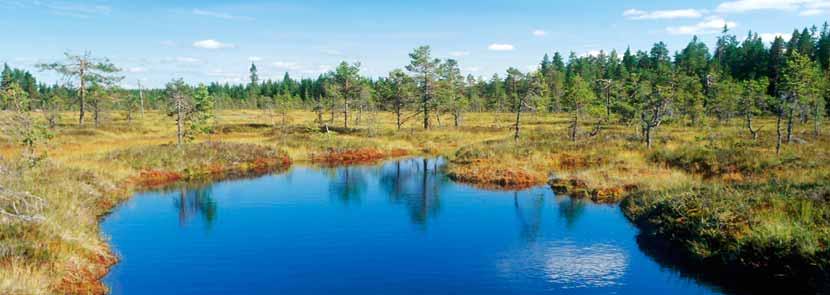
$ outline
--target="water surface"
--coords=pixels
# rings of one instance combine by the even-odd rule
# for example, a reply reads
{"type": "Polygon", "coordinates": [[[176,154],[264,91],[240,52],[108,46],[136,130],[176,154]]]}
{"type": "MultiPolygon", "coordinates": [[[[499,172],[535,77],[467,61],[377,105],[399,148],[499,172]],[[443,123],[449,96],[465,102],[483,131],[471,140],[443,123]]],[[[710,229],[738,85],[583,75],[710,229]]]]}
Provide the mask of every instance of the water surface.
{"type": "Polygon", "coordinates": [[[482,190],[450,181],[441,171],[442,160],[408,159],[378,165],[331,168],[295,167],[282,174],[141,193],[119,207],[101,225],[122,259],[104,280],[115,294],[522,294],[565,293],[571,294],[624,293],[706,294],[718,291],[660,265],[640,250],[636,241],[637,229],[627,221],[616,206],[599,205],[554,194],[547,186],[514,192],[482,190]]]}

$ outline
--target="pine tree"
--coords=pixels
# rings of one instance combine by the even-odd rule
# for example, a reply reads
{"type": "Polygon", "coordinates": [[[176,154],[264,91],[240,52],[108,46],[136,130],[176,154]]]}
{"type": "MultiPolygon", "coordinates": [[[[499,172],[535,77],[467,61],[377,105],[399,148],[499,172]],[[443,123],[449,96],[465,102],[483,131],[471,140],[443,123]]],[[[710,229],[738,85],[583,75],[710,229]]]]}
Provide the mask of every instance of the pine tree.
{"type": "Polygon", "coordinates": [[[204,84],[200,84],[195,90],[193,94],[193,102],[192,119],[190,120],[188,138],[192,140],[197,134],[208,134],[213,131],[214,107],[214,98],[209,93],[207,88],[204,84]]]}
{"type": "Polygon", "coordinates": [[[564,104],[572,114],[572,117],[570,137],[572,141],[576,141],[579,122],[580,124],[580,114],[583,113],[585,108],[595,99],[595,95],[590,86],[580,75],[575,75],[570,80],[566,87],[566,93],[564,99],[564,104]]]}
{"type": "Polygon", "coordinates": [[[547,73],[549,68],[551,67],[551,62],[549,57],[547,53],[545,53],[543,58],[540,64],[540,69],[542,73],[547,73]]]}
{"type": "Polygon", "coordinates": [[[738,102],[738,112],[744,117],[746,126],[753,140],[757,139],[759,129],[753,127],[753,117],[761,115],[767,104],[771,99],[766,93],[769,84],[766,78],[762,78],[760,79],[743,81],[741,87],[743,92],[738,102]]]}
{"type": "Polygon", "coordinates": [[[630,73],[635,71],[635,67],[637,63],[634,56],[633,56],[631,52],[630,47],[627,47],[627,48],[623,55],[622,63],[625,70],[630,73]]]}
{"type": "Polygon", "coordinates": [[[121,71],[106,58],[93,58],[90,52],[87,52],[82,55],[74,55],[69,53],[65,53],[66,62],[62,63],[38,64],[37,67],[41,70],[49,70],[54,71],[64,76],[77,79],[79,83],[78,91],[79,105],[79,125],[83,126],[84,122],[86,101],[85,102],[88,83],[95,82],[106,85],[114,84],[124,78],[115,74],[121,71]]]}
{"type": "Polygon", "coordinates": [[[264,108],[262,101],[261,103],[260,95],[259,78],[256,65],[252,62],[249,70],[250,78],[248,88],[248,98],[254,100],[256,103],[257,108],[264,108]]]}
{"type": "Polygon", "coordinates": [[[783,37],[777,36],[772,43],[769,51],[768,70],[768,74],[770,81],[769,94],[775,97],[779,96],[780,89],[779,85],[781,81],[781,76],[786,60],[786,46],[783,37]]]}
{"type": "MultiPolygon", "coordinates": [[[[786,97],[785,109],[787,113],[787,130],[786,143],[790,143],[792,139],[794,110],[801,105],[811,105],[811,101],[813,106],[824,105],[818,102],[819,98],[824,99],[819,93],[818,83],[819,75],[816,65],[811,61],[807,55],[803,55],[797,51],[790,54],[783,71],[782,88],[786,97]]],[[[821,112],[815,112],[817,122],[821,112]]],[[[814,132],[818,133],[818,123],[814,132]]]]}
{"type": "Polygon", "coordinates": [[[717,66],[717,69],[723,74],[729,75],[730,77],[735,75],[739,70],[741,61],[740,60],[739,44],[735,35],[729,33],[729,28],[725,25],[721,35],[717,39],[714,57],[714,61],[717,66]]]}
{"type": "Polygon", "coordinates": [[[431,50],[429,46],[420,46],[410,53],[410,64],[406,66],[406,69],[414,74],[421,98],[421,112],[423,116],[423,123],[424,129],[430,129],[430,121],[429,112],[433,105],[435,82],[437,68],[440,63],[440,59],[433,59],[431,56],[431,50]]]}
{"type": "Polygon", "coordinates": [[[647,148],[651,148],[652,144],[652,134],[654,130],[660,126],[663,121],[665,116],[670,112],[670,107],[676,99],[681,89],[677,88],[680,75],[675,71],[666,69],[660,70],[658,68],[657,76],[667,78],[654,84],[652,92],[648,95],[642,96],[640,116],[644,138],[647,148]]]}
{"type": "Polygon", "coordinates": [[[23,158],[28,161],[30,165],[35,165],[40,158],[36,154],[35,148],[38,143],[45,141],[51,138],[51,133],[37,121],[33,119],[29,111],[30,99],[27,92],[16,82],[12,80],[4,89],[0,90],[0,97],[6,107],[10,112],[5,116],[0,117],[0,130],[5,137],[11,139],[14,143],[23,146],[23,158]]]}
{"type": "Polygon", "coordinates": [[[336,90],[336,94],[343,102],[344,128],[348,129],[350,105],[353,101],[359,98],[363,89],[359,74],[360,68],[360,63],[356,63],[350,64],[344,61],[339,64],[339,65],[333,74],[333,80],[336,90]]]}
{"type": "Polygon", "coordinates": [[[461,123],[463,113],[466,109],[469,103],[463,94],[464,80],[457,62],[453,59],[448,59],[439,65],[438,73],[441,79],[438,84],[437,95],[439,103],[444,108],[452,114],[454,121],[454,127],[459,127],[461,123]]]}
{"type": "Polygon", "coordinates": [[[698,76],[694,75],[681,75],[678,82],[680,91],[678,97],[679,110],[689,121],[689,126],[698,126],[702,123],[704,116],[704,100],[703,89],[698,76]]]}
{"type": "Polygon", "coordinates": [[[168,83],[167,83],[165,91],[169,102],[168,106],[170,110],[169,115],[175,118],[177,127],[176,132],[178,146],[182,146],[187,141],[187,120],[193,108],[192,99],[189,88],[182,79],[176,79],[168,83]]]}
{"type": "Polygon", "coordinates": [[[708,48],[705,43],[699,40],[697,36],[694,36],[693,38],[683,50],[675,56],[675,62],[687,75],[694,75],[701,79],[706,75],[708,68],[708,64],[711,57],[708,48]]]}
{"type": "Polygon", "coordinates": [[[734,77],[741,80],[749,80],[756,79],[767,76],[767,67],[769,56],[762,39],[756,34],[750,32],[741,45],[740,50],[740,64],[738,72],[734,77]]]}
{"type": "Polygon", "coordinates": [[[737,111],[739,98],[742,94],[740,87],[734,80],[727,78],[721,78],[715,80],[713,87],[712,96],[707,104],[708,112],[715,115],[720,122],[729,122],[737,111]]]}
{"type": "Polygon", "coordinates": [[[822,27],[817,43],[816,56],[817,61],[821,67],[822,71],[826,71],[830,70],[830,25],[826,21],[822,27]]]}
{"type": "Polygon", "coordinates": [[[12,71],[8,64],[4,63],[4,65],[2,73],[2,78],[0,81],[0,90],[3,90],[8,88],[14,80],[12,75],[12,71]]]}
{"type": "Polygon", "coordinates": [[[401,70],[397,69],[390,72],[388,77],[379,81],[380,95],[383,102],[390,107],[396,118],[396,124],[397,130],[400,130],[406,119],[402,117],[404,109],[411,102],[411,98],[414,91],[414,80],[401,70]]]}
{"type": "Polygon", "coordinates": [[[526,83],[524,75],[516,69],[512,67],[507,70],[507,76],[505,80],[505,83],[508,95],[513,103],[513,110],[516,114],[516,119],[514,125],[514,140],[519,141],[520,123],[520,118],[524,102],[524,95],[520,91],[525,88],[522,84],[526,83]]]}
{"type": "Polygon", "coordinates": [[[815,40],[812,32],[808,28],[804,28],[801,33],[798,39],[797,45],[797,49],[798,53],[805,56],[809,58],[813,58],[815,53],[815,40]]]}

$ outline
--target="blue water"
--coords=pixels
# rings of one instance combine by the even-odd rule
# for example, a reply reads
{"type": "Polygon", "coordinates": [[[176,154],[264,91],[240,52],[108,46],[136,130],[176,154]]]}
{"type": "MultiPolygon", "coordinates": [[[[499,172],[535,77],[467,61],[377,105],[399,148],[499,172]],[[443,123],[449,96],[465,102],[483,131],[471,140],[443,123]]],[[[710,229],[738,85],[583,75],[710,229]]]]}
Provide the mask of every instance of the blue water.
{"type": "Polygon", "coordinates": [[[378,165],[331,168],[295,167],[282,174],[141,193],[119,207],[101,225],[121,260],[104,280],[115,294],[528,294],[557,293],[577,294],[618,293],[708,294],[718,291],[660,265],[640,250],[635,239],[638,230],[625,219],[617,206],[599,205],[553,194],[549,188],[541,187],[515,192],[489,191],[451,182],[440,170],[442,160],[407,159],[378,165]]]}

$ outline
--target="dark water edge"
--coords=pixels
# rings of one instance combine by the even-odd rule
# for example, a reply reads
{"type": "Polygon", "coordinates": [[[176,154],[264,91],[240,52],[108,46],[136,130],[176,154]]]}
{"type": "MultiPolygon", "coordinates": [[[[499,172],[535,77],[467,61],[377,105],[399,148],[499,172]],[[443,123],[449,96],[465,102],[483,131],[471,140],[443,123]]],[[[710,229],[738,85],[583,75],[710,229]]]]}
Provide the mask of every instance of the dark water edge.
{"type": "MultiPolygon", "coordinates": [[[[454,249],[468,242],[444,236],[431,237],[447,244],[436,244],[420,240],[445,227],[451,227],[462,236],[469,235],[486,258],[505,241],[482,239],[480,233],[472,235],[457,231],[482,225],[502,229],[496,235],[506,239],[512,258],[508,258],[513,274],[491,277],[475,258],[449,256],[445,259],[473,259],[465,262],[469,269],[459,268],[451,271],[470,273],[457,275],[459,285],[440,279],[426,280],[409,272],[377,277],[377,271],[386,269],[371,259],[365,277],[357,276],[357,283],[336,280],[337,289],[317,288],[303,289],[301,284],[278,283],[274,286],[290,286],[284,289],[263,285],[261,289],[227,290],[248,293],[340,293],[419,293],[538,294],[559,291],[567,293],[635,293],[704,294],[715,293],[754,294],[780,291],[790,294],[816,294],[815,288],[801,288],[802,284],[778,280],[761,282],[750,276],[737,276],[731,271],[720,272],[708,265],[694,264],[660,240],[644,235],[623,217],[618,206],[601,205],[578,199],[554,195],[547,186],[512,192],[486,190],[452,182],[441,171],[442,159],[403,159],[376,165],[358,165],[328,168],[299,166],[271,173],[235,176],[227,180],[183,183],[141,193],[115,210],[113,218],[108,218],[104,231],[113,236],[113,246],[126,260],[125,265],[116,265],[114,270],[105,280],[109,285],[116,284],[114,294],[140,294],[147,290],[124,289],[130,282],[144,280],[159,283],[146,275],[130,272],[136,259],[142,255],[140,243],[126,247],[119,240],[152,241],[128,236],[142,231],[120,235],[112,228],[133,229],[144,225],[128,225],[122,214],[164,224],[167,216],[177,216],[177,225],[159,225],[158,232],[174,231],[186,236],[194,235],[194,225],[200,224],[208,238],[212,231],[221,231],[220,207],[236,202],[222,193],[224,186],[244,190],[259,186],[279,190],[278,182],[293,190],[314,190],[310,187],[294,184],[293,178],[308,178],[325,182],[327,199],[315,199],[315,208],[301,208],[303,212],[314,213],[324,207],[333,207],[324,210],[358,210],[372,203],[372,212],[383,212],[385,217],[374,222],[397,222],[385,215],[390,208],[401,206],[408,208],[409,223],[415,226],[412,233],[401,233],[380,227],[379,232],[385,235],[400,235],[423,247],[438,249],[454,249]],[[518,220],[493,220],[485,215],[511,207],[518,220]],[[388,286],[367,287],[364,277],[391,278],[388,286]],[[125,208],[147,206],[154,215],[123,213],[125,208]],[[445,286],[439,292],[413,282],[445,286]],[[602,277],[592,277],[598,265],[612,268],[599,270],[602,277]],[[378,198],[386,198],[389,204],[375,208],[378,198]],[[538,265],[537,254],[553,259],[538,265]],[[175,214],[163,210],[164,203],[172,204],[175,214]],[[459,210],[469,210],[473,215],[452,215],[459,210]],[[539,272],[550,272],[552,268],[559,272],[540,277],[539,272]],[[518,221],[519,228],[503,226],[518,221]],[[514,230],[518,238],[503,235],[514,230]],[[218,199],[214,197],[214,187],[220,191],[218,199]],[[482,279],[501,280],[497,282],[481,282],[482,279]],[[603,230],[615,231],[604,235],[603,230]]],[[[172,289],[157,294],[199,294],[198,289],[187,289],[187,282],[160,281],[172,289]]],[[[207,269],[214,273],[222,273],[221,267],[246,267],[201,261],[191,269],[194,274],[207,269]]],[[[308,275],[319,275],[326,270],[310,268],[280,254],[266,259],[290,261],[308,275]]],[[[353,248],[310,244],[311,251],[335,252],[353,248]]],[[[348,233],[333,231],[330,235],[376,235],[371,231],[342,230],[348,233]]],[[[171,244],[177,248],[189,242],[180,235],[167,235],[158,239],[185,239],[171,244]]],[[[188,261],[177,256],[175,269],[187,272],[188,261]]],[[[288,196],[286,205],[299,206],[305,201],[288,196]]],[[[350,219],[348,215],[345,223],[363,224],[360,218],[350,219]]],[[[437,273],[456,266],[438,264],[437,273]]],[[[264,246],[279,248],[284,246],[263,241],[264,246]]],[[[289,214],[293,212],[275,207],[271,210],[289,214]]],[[[154,251],[163,250],[164,245],[153,245],[154,251]]],[[[277,269],[277,274],[288,275],[292,273],[277,269]]],[[[253,228],[263,230],[262,225],[248,224],[253,228]]],[[[304,251],[291,245],[290,251],[304,251]]],[[[218,241],[206,239],[200,242],[214,243],[218,241]]],[[[365,219],[374,220],[372,215],[365,215],[365,219]]],[[[234,218],[233,212],[222,212],[234,218]]],[[[188,257],[201,257],[189,252],[188,257]]],[[[310,227],[308,235],[316,232],[310,227]]],[[[240,199],[250,198],[246,193],[240,199]]]]}
{"type": "Polygon", "coordinates": [[[717,287],[726,294],[830,294],[827,284],[829,278],[827,272],[815,268],[799,271],[801,275],[793,276],[785,276],[778,273],[773,273],[764,269],[743,267],[724,263],[716,259],[706,260],[695,259],[683,246],[671,242],[666,238],[641,231],[636,238],[641,251],[660,264],[677,272],[684,277],[717,287]]]}

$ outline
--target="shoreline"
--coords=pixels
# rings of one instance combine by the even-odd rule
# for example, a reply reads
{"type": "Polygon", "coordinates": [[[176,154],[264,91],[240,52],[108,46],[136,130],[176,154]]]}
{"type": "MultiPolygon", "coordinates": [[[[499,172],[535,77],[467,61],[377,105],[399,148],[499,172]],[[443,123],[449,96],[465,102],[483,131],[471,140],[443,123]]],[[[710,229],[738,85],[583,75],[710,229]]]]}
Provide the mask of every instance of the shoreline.
{"type": "MultiPolygon", "coordinates": [[[[669,218],[668,213],[699,213],[683,209],[685,205],[721,199],[717,194],[697,194],[686,187],[728,187],[735,191],[733,201],[709,206],[695,218],[716,218],[720,212],[750,212],[751,221],[737,220],[728,231],[720,231],[702,224],[699,232],[683,234],[686,243],[705,238],[701,233],[716,231],[723,234],[722,241],[735,243],[769,225],[801,230],[798,242],[808,246],[813,240],[821,241],[823,225],[817,218],[830,210],[821,197],[830,189],[830,172],[823,168],[829,156],[822,149],[828,140],[790,146],[779,158],[769,150],[772,131],[763,131],[759,140],[740,145],[712,145],[707,138],[740,137],[741,130],[727,124],[705,130],[669,125],[656,138],[662,145],[654,149],[645,149],[624,125],[607,129],[600,135],[573,142],[564,136],[560,116],[539,116],[518,143],[501,129],[439,128],[424,131],[413,127],[398,131],[390,127],[372,133],[360,131],[348,134],[322,133],[299,127],[295,133],[274,133],[271,129],[247,127],[262,113],[254,111],[227,111],[223,125],[239,129],[200,138],[184,151],[175,151],[168,136],[170,127],[159,123],[167,119],[160,113],[148,113],[149,118],[130,128],[117,125],[98,129],[63,126],[54,144],[49,147],[49,157],[20,180],[8,174],[4,180],[7,189],[46,197],[50,203],[42,213],[50,223],[13,226],[8,233],[27,233],[7,238],[15,248],[0,270],[9,293],[104,293],[99,282],[113,262],[111,249],[98,230],[100,219],[145,184],[165,185],[179,180],[205,178],[220,180],[239,171],[249,171],[269,162],[261,159],[287,157],[294,164],[329,166],[345,164],[372,164],[395,157],[428,155],[443,156],[446,160],[445,171],[454,181],[485,189],[509,190],[545,185],[559,194],[600,203],[620,205],[619,201],[640,199],[640,192],[663,194],[662,198],[651,198],[642,213],[669,218]],[[758,188],[767,183],[789,183],[789,193],[772,194],[777,188],[758,188]],[[749,197],[763,192],[770,204],[760,205],[749,197]],[[709,178],[697,173],[695,167],[712,167],[709,178]],[[803,207],[814,212],[805,219],[795,213],[803,207]],[[33,256],[29,253],[45,253],[52,256],[33,256]],[[658,212],[655,208],[676,210],[658,212]]],[[[470,113],[468,117],[469,126],[487,126],[502,113],[470,113]]],[[[676,218],[660,225],[665,232],[682,225],[676,218]]],[[[0,147],[0,155],[14,159],[15,151],[11,146],[0,147]]],[[[709,249],[737,255],[742,254],[714,244],[709,249]]],[[[298,111],[289,114],[297,118],[313,118],[309,113],[298,111]]],[[[772,240],[755,239],[757,246],[771,245],[772,240]]],[[[816,250],[821,256],[826,247],[818,243],[816,250]]],[[[767,261],[760,257],[747,257],[751,261],[767,261]]],[[[312,124],[294,121],[292,127],[312,124]]],[[[776,256],[769,256],[770,263],[776,263],[776,256]]],[[[0,165],[14,165],[9,160],[0,165]]],[[[271,165],[283,165],[273,160],[271,165]]]]}
{"type": "MultiPolygon", "coordinates": [[[[99,204],[101,212],[96,218],[98,221],[96,230],[100,233],[100,223],[120,205],[129,200],[139,191],[159,189],[194,180],[214,182],[234,179],[251,175],[258,175],[287,170],[292,166],[293,162],[287,158],[275,159],[269,163],[258,162],[242,163],[234,167],[226,167],[222,169],[214,169],[209,173],[188,175],[188,177],[167,177],[163,179],[156,178],[156,174],[147,174],[143,173],[123,180],[117,191],[111,195],[117,199],[117,201],[105,204],[99,204]],[[151,178],[142,178],[145,174],[151,178]]],[[[61,278],[61,284],[54,288],[59,291],[74,294],[108,294],[109,288],[103,283],[103,279],[114,265],[118,263],[120,259],[112,250],[112,245],[101,236],[101,240],[106,244],[108,255],[92,258],[94,269],[82,269],[77,271],[85,274],[80,281],[72,281],[65,278],[61,278]]],[[[183,173],[179,170],[178,174],[183,173]]]]}

